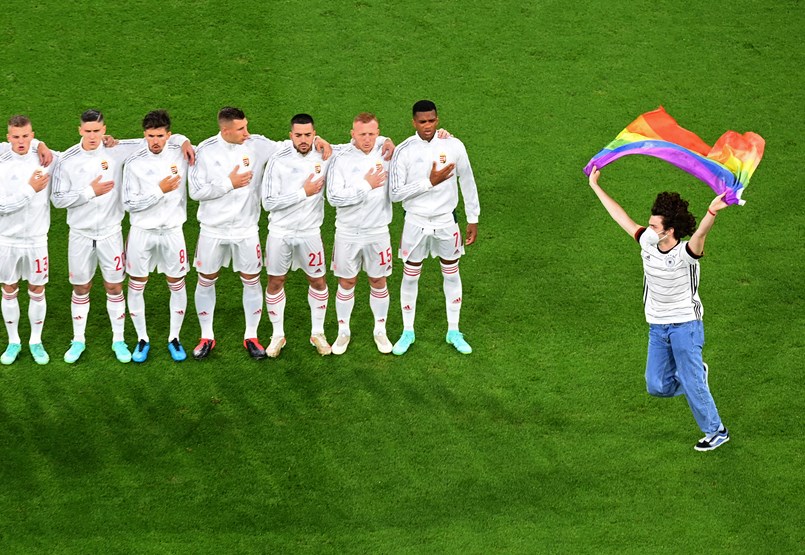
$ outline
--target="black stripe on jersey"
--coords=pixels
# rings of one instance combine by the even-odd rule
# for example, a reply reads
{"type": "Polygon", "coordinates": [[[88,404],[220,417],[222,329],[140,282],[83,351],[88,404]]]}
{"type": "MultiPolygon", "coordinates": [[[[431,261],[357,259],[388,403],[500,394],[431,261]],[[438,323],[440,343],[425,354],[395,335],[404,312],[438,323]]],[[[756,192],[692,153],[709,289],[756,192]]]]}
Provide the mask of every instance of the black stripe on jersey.
{"type": "Polygon", "coordinates": [[[63,162],[72,157],[78,154],[83,150],[81,147],[80,143],[71,147],[64,152],[61,157],[60,161],[63,162]]]}
{"type": "Polygon", "coordinates": [[[125,165],[129,164],[132,161],[136,159],[145,157],[150,151],[147,147],[143,147],[143,148],[135,152],[127,158],[124,162],[125,165]]]}
{"type": "Polygon", "coordinates": [[[13,151],[9,151],[0,155],[0,162],[5,162],[10,160],[12,155],[13,155],[13,151]]]}

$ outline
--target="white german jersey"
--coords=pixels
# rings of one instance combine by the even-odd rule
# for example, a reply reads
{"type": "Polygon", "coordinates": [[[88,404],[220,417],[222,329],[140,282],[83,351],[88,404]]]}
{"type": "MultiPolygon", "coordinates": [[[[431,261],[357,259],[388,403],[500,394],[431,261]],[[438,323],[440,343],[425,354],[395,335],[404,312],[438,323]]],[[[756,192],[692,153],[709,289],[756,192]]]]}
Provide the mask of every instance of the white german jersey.
{"type": "Polygon", "coordinates": [[[190,168],[189,179],[189,193],[191,198],[200,201],[197,216],[202,232],[211,237],[230,239],[246,238],[257,233],[260,214],[260,185],[266,163],[271,155],[283,146],[283,142],[276,142],[259,135],[252,135],[242,145],[225,142],[220,133],[204,141],[198,147],[195,165],[190,168]],[[235,189],[228,177],[235,167],[239,166],[238,173],[253,171],[253,176],[248,185],[235,189]]]}
{"type": "Polygon", "coordinates": [[[54,171],[52,183],[52,201],[55,208],[68,208],[67,221],[71,231],[95,240],[103,239],[120,231],[124,212],[121,199],[123,163],[133,152],[145,144],[144,139],[123,140],[114,148],[107,148],[102,144],[92,151],[85,150],[80,143],[70,148],[62,154],[54,171]],[[113,181],[114,185],[111,191],[97,197],[90,183],[100,175],[100,181],[113,181]]]}
{"type": "Polygon", "coordinates": [[[649,324],[670,324],[702,319],[703,310],[698,291],[700,272],[699,258],[690,252],[687,241],[681,241],[668,252],[661,251],[657,245],[649,245],[645,232],[647,228],[642,228],[635,234],[640,245],[644,271],[644,290],[643,297],[646,319],[649,324]]]}
{"type": "Polygon", "coordinates": [[[380,169],[388,171],[389,164],[382,156],[383,143],[385,139],[381,137],[374,147],[368,154],[351,144],[347,145],[334,154],[327,171],[326,192],[329,203],[336,208],[336,229],[350,233],[365,235],[386,231],[392,219],[392,207],[388,189],[388,179],[383,186],[372,189],[364,176],[370,171],[380,169]]]}
{"type": "Polygon", "coordinates": [[[266,169],[262,185],[262,205],[268,212],[269,232],[279,235],[294,234],[316,234],[324,220],[324,188],[314,195],[306,196],[304,189],[304,183],[311,174],[317,179],[325,175],[327,168],[327,163],[315,149],[303,156],[291,145],[281,150],[270,159],[266,169]]]}
{"type": "Polygon", "coordinates": [[[24,156],[7,149],[0,157],[0,245],[41,246],[47,244],[47,235],[50,225],[50,182],[38,193],[27,182],[36,171],[47,173],[53,168],[53,164],[44,169],[40,164],[38,154],[32,146],[24,156]]]}
{"type": "Polygon", "coordinates": [[[159,154],[153,154],[146,145],[126,160],[123,176],[123,205],[130,214],[130,225],[145,229],[154,230],[180,227],[187,220],[187,186],[188,164],[183,155],[181,146],[177,144],[167,144],[159,154]],[[177,189],[164,193],[158,184],[164,179],[178,174],[181,178],[177,189]]]}
{"type": "Polygon", "coordinates": [[[396,148],[392,160],[389,180],[391,201],[401,202],[406,214],[406,220],[419,225],[432,227],[447,226],[454,224],[453,213],[458,204],[458,192],[459,186],[463,197],[467,223],[477,223],[480,213],[480,208],[476,183],[463,142],[455,138],[441,139],[435,136],[431,141],[425,141],[416,134],[407,139],[396,148]],[[434,161],[438,170],[451,163],[455,163],[454,175],[436,186],[432,185],[429,178],[434,161]]]}

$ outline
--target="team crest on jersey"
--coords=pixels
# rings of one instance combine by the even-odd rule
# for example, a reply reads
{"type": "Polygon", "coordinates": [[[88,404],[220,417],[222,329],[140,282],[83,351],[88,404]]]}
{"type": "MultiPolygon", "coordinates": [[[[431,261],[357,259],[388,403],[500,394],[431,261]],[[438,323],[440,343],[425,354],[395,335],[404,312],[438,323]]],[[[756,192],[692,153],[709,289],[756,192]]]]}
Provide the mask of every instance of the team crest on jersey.
{"type": "Polygon", "coordinates": [[[441,164],[445,164],[447,158],[445,153],[441,153],[439,156],[439,161],[441,164]]]}
{"type": "Polygon", "coordinates": [[[671,256],[667,256],[664,261],[665,262],[665,266],[669,269],[673,268],[675,264],[675,258],[671,256]]]}
{"type": "Polygon", "coordinates": [[[375,167],[378,172],[382,171],[383,170],[383,166],[381,162],[376,162],[375,167]]]}
{"type": "Polygon", "coordinates": [[[108,163],[106,160],[102,160],[101,163],[102,170],[106,171],[109,167],[108,163]]]}
{"type": "Polygon", "coordinates": [[[243,156],[243,159],[242,159],[244,167],[249,167],[250,163],[249,157],[247,156],[243,156]]]}
{"type": "Polygon", "coordinates": [[[170,169],[172,174],[175,175],[179,174],[178,173],[178,168],[176,165],[172,165],[170,169]]]}
{"type": "Polygon", "coordinates": [[[316,174],[320,174],[322,170],[322,168],[321,164],[317,163],[314,167],[314,170],[316,174]]]}

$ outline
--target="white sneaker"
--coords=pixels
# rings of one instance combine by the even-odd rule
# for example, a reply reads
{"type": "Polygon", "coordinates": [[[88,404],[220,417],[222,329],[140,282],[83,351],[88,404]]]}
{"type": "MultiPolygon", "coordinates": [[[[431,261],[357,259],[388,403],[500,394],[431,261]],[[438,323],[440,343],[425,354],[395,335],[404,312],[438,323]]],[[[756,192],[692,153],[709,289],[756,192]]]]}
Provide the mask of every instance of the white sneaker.
{"type": "Polygon", "coordinates": [[[319,354],[323,356],[331,354],[332,350],[330,345],[327,341],[326,336],[322,333],[310,335],[310,341],[311,345],[315,346],[319,354]]]}
{"type": "Polygon", "coordinates": [[[392,352],[393,346],[387,336],[384,332],[374,334],[374,340],[378,349],[380,353],[387,354],[392,352]]]}
{"type": "Polygon", "coordinates": [[[277,337],[272,337],[269,344],[265,349],[265,353],[267,357],[274,358],[278,357],[282,348],[286,345],[286,340],[284,336],[277,337]]]}
{"type": "Polygon", "coordinates": [[[343,334],[339,334],[336,341],[333,344],[331,349],[333,354],[338,355],[344,354],[348,346],[351,339],[350,335],[343,334]]]}

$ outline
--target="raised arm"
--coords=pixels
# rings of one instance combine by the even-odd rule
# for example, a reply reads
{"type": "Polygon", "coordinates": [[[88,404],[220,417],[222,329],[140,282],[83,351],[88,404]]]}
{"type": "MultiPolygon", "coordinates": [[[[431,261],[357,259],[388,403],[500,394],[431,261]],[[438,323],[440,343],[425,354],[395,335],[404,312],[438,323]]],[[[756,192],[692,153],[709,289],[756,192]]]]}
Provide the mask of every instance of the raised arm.
{"type": "Polygon", "coordinates": [[[716,197],[709,205],[707,213],[702,219],[698,228],[691,237],[688,243],[688,247],[693,254],[700,257],[704,251],[704,245],[706,237],[713,225],[718,211],[728,206],[724,199],[726,192],[716,197]]]}
{"type": "Polygon", "coordinates": [[[616,223],[626,231],[631,237],[635,237],[635,235],[640,228],[638,224],[634,222],[621,206],[610,197],[598,184],[598,179],[600,175],[600,171],[594,166],[589,177],[589,182],[591,189],[595,192],[602,204],[616,223]]]}

